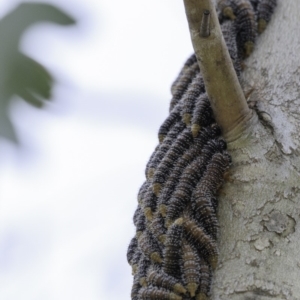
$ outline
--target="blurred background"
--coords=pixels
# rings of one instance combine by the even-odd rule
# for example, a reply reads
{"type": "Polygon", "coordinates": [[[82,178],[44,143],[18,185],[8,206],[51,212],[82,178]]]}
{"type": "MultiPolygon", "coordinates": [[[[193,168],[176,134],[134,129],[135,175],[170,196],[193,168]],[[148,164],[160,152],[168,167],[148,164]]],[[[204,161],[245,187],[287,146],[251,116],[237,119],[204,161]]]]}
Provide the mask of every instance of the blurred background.
{"type": "Polygon", "coordinates": [[[170,98],[170,86],[186,59],[192,51],[182,0],[155,0],[148,2],[137,0],[57,0],[39,1],[40,5],[14,0],[0,0],[0,277],[0,300],[79,300],[83,299],[96,300],[130,299],[130,292],[132,281],[131,270],[126,261],[127,247],[135,232],[132,217],[137,204],[137,192],[145,177],[144,170],[147,162],[158,141],[157,132],[160,125],[167,115],[170,98]]]}

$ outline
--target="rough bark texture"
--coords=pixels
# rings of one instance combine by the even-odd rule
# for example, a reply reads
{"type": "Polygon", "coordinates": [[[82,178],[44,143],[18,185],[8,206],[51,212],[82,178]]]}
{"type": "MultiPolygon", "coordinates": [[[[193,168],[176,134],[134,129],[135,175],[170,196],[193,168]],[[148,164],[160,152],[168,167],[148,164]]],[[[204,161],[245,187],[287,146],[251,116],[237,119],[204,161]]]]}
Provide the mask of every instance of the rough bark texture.
{"type": "Polygon", "coordinates": [[[212,293],[212,300],[227,299],[262,299],[300,299],[300,250],[300,151],[299,147],[300,117],[300,37],[299,32],[300,0],[278,0],[278,5],[270,23],[257,42],[255,51],[247,61],[243,77],[246,95],[250,94],[248,102],[255,106],[256,113],[243,136],[236,140],[228,143],[228,149],[232,156],[233,162],[227,182],[220,192],[218,214],[220,225],[219,246],[220,254],[218,267],[214,274],[212,293]]]}

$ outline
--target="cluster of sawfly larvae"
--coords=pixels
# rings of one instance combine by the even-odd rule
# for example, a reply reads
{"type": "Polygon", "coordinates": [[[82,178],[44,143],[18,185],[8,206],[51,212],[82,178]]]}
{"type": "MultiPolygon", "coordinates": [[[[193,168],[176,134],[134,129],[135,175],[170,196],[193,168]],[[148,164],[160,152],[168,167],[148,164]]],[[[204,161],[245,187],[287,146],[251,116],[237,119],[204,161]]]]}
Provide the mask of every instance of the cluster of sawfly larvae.
{"type": "MultiPolygon", "coordinates": [[[[146,167],[146,179],[138,194],[138,205],[133,218],[137,233],[132,239],[128,248],[127,257],[134,277],[131,295],[132,300],[187,300],[191,299],[202,300],[209,299],[212,273],[217,264],[218,252],[216,240],[218,233],[218,221],[216,217],[217,201],[217,190],[222,184],[225,172],[230,167],[231,159],[226,150],[226,144],[221,135],[220,128],[215,121],[203,80],[195,55],[192,55],[186,62],[171,88],[172,98],[170,105],[170,114],[161,126],[158,133],[159,142],[146,167]]],[[[238,77],[241,72],[241,61],[251,53],[257,33],[261,32],[269,21],[276,3],[276,0],[220,0],[217,6],[222,32],[238,77]]]]}

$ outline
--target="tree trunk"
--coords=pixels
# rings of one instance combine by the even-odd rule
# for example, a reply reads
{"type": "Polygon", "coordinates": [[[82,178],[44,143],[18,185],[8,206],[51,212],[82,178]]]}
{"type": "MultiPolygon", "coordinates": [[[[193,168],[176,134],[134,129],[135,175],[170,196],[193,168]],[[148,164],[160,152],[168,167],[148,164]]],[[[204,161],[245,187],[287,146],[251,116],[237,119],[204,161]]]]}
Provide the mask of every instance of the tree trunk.
{"type": "Polygon", "coordinates": [[[300,0],[278,0],[278,5],[266,30],[258,39],[255,50],[247,61],[243,77],[243,87],[248,99],[256,111],[250,125],[241,137],[228,143],[228,150],[232,156],[233,162],[228,179],[220,191],[218,214],[220,227],[219,242],[220,253],[218,266],[213,276],[212,299],[248,299],[300,299],[300,253],[300,206],[300,151],[299,147],[300,117],[300,37],[299,32],[300,0]]]}

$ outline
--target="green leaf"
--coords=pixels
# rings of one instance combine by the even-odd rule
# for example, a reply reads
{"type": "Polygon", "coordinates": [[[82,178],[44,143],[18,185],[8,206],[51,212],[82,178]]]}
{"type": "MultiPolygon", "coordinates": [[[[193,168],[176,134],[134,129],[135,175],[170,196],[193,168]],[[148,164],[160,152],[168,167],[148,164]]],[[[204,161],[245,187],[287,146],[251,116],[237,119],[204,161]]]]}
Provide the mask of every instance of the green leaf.
{"type": "Polygon", "coordinates": [[[42,3],[22,3],[14,10],[0,20],[0,136],[7,138],[15,142],[17,141],[14,128],[8,115],[8,111],[11,99],[15,95],[20,97],[30,104],[38,108],[43,108],[45,100],[50,100],[52,87],[54,81],[52,76],[46,68],[31,58],[20,52],[19,47],[19,43],[21,38],[24,33],[31,25],[42,22],[49,22],[63,26],[75,24],[75,20],[70,16],[54,6],[42,3]]]}

